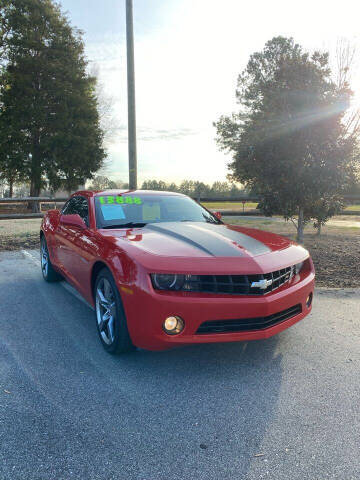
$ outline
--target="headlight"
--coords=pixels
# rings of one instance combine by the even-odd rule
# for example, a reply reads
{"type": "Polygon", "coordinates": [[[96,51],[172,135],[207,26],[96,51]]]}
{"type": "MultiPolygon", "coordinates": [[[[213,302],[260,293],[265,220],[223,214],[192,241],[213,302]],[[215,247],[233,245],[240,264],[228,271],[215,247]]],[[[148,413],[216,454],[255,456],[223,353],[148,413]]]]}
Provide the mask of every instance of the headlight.
{"type": "Polygon", "coordinates": [[[295,274],[299,274],[304,264],[304,262],[301,262],[299,263],[294,266],[295,274]]]}
{"type": "Polygon", "coordinates": [[[184,275],[170,274],[151,274],[151,277],[154,288],[161,290],[179,290],[182,288],[184,281],[184,275]]]}

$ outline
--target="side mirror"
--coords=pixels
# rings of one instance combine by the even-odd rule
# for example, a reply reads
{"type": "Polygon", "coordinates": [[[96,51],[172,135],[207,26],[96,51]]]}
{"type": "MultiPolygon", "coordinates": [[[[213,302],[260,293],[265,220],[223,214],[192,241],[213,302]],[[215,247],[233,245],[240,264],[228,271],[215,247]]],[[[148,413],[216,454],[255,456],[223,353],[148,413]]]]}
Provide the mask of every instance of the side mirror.
{"type": "Polygon", "coordinates": [[[221,212],[217,211],[215,213],[214,211],[214,216],[219,220],[221,220],[222,216],[221,212]]]}
{"type": "Polygon", "coordinates": [[[83,219],[77,214],[71,214],[69,215],[61,215],[60,220],[60,224],[62,225],[76,227],[80,229],[86,229],[87,227],[83,219]]]}

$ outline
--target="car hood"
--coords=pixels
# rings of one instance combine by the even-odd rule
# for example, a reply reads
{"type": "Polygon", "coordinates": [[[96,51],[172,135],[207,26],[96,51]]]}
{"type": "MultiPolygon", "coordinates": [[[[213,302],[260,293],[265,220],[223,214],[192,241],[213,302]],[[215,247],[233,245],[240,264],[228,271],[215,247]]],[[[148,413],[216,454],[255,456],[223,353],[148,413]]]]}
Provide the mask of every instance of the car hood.
{"type": "Polygon", "coordinates": [[[125,241],[130,249],[149,254],[168,257],[226,258],[237,257],[254,257],[285,249],[294,244],[288,239],[275,234],[258,230],[223,224],[214,224],[199,222],[163,222],[165,223],[149,224],[142,228],[110,230],[102,230],[103,235],[111,238],[113,242],[124,248],[125,241]]]}

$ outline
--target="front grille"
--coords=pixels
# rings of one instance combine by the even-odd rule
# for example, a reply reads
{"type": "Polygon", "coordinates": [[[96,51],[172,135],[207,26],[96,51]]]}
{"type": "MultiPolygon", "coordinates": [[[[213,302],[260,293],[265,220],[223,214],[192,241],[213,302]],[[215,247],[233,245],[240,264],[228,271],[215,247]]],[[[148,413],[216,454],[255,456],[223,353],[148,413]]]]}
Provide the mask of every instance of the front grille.
{"type": "Polygon", "coordinates": [[[266,317],[249,318],[245,319],[225,320],[208,321],[201,324],[196,333],[199,334],[211,334],[226,333],[247,331],[262,330],[280,323],[301,313],[302,310],[301,303],[288,309],[266,317]]]}
{"type": "Polygon", "coordinates": [[[208,293],[246,295],[264,295],[277,289],[281,286],[290,281],[294,273],[295,267],[291,266],[280,270],[265,274],[247,275],[192,275],[186,278],[183,286],[180,290],[208,293]],[[263,288],[250,286],[261,281],[264,283],[263,288]],[[265,281],[268,281],[268,286],[265,286],[265,281]]]}

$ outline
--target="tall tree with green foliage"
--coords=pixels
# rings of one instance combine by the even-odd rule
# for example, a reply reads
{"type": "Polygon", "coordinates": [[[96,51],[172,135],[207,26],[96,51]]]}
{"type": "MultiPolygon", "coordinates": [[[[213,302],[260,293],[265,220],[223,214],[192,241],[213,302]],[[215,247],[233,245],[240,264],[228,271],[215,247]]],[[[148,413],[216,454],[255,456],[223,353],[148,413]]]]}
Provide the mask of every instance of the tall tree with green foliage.
{"type": "Polygon", "coordinates": [[[30,181],[30,196],[37,196],[46,182],[52,190],[63,186],[69,191],[90,177],[102,166],[105,153],[102,145],[103,133],[100,127],[95,90],[95,79],[86,73],[86,62],[81,32],[71,27],[67,19],[61,12],[59,5],[51,0],[2,0],[0,8],[0,45],[3,57],[2,88],[0,95],[0,122],[7,144],[18,150],[19,144],[23,155],[22,174],[30,181]],[[16,142],[13,134],[14,130],[17,134],[16,142]]]}
{"type": "Polygon", "coordinates": [[[4,181],[9,187],[9,197],[13,197],[13,190],[16,183],[24,180],[23,162],[24,154],[22,150],[18,132],[9,129],[10,125],[2,125],[2,119],[0,114],[0,179],[4,181]]]}
{"type": "Polygon", "coordinates": [[[304,225],[312,218],[327,218],[334,210],[329,203],[333,197],[336,201],[347,184],[357,160],[357,138],[349,133],[343,121],[352,93],[347,81],[340,86],[332,81],[327,53],[315,52],[311,55],[303,50],[292,38],[276,37],[266,43],[264,50],[253,54],[243,72],[239,77],[236,95],[241,110],[229,117],[223,117],[216,123],[218,143],[222,149],[232,153],[233,160],[229,165],[233,179],[242,183],[261,197],[260,207],[265,214],[281,213],[286,219],[291,219],[296,227],[298,241],[303,242],[304,225]],[[321,204],[326,213],[319,214],[321,204]]]}

